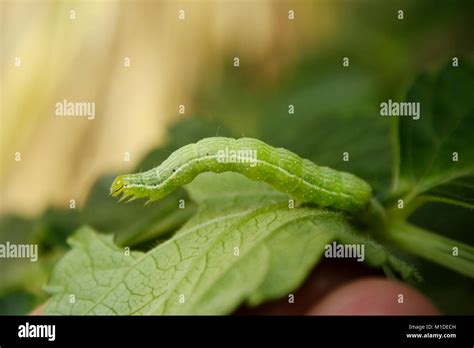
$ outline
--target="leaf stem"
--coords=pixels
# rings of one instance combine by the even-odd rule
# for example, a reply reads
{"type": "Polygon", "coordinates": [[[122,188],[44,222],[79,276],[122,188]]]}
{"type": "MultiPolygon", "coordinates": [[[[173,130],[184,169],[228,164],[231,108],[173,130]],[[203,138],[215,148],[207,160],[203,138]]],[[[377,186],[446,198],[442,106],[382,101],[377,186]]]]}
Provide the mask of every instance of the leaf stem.
{"type": "Polygon", "coordinates": [[[385,237],[387,226],[387,217],[386,212],[384,208],[376,198],[372,198],[369,203],[366,210],[362,216],[362,220],[368,227],[370,232],[375,239],[381,240],[385,239],[385,237]]]}
{"type": "Polygon", "coordinates": [[[393,221],[388,230],[387,239],[391,244],[416,255],[449,268],[469,277],[474,279],[474,247],[462,243],[442,236],[423,229],[403,221],[393,221]]]}

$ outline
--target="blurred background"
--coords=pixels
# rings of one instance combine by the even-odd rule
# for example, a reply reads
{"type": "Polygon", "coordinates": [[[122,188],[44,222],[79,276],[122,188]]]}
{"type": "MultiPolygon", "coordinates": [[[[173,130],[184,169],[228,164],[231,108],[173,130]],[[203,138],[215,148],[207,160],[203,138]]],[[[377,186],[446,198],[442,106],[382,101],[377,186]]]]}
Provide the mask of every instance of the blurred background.
{"type": "MultiPolygon", "coordinates": [[[[182,189],[157,206],[143,208],[143,202],[123,207],[107,197],[110,180],[115,174],[148,169],[155,166],[177,147],[207,136],[221,135],[258,137],[276,146],[284,146],[319,163],[354,172],[370,181],[380,196],[389,185],[392,161],[389,124],[378,116],[380,101],[401,99],[410,83],[422,72],[434,70],[456,58],[473,54],[474,2],[468,0],[444,1],[268,1],[174,1],[170,0],[150,1],[44,1],[2,0],[1,5],[1,54],[0,241],[39,243],[41,258],[36,264],[26,260],[0,260],[0,313],[26,313],[47,297],[42,289],[52,264],[67,250],[65,239],[80,224],[89,224],[102,231],[117,234],[117,243],[142,248],[177,229],[194,212],[192,202],[186,212],[174,210],[176,200],[187,195],[182,189]],[[55,116],[55,105],[64,101],[95,103],[95,118],[55,116]],[[341,162],[341,152],[351,150],[351,163],[341,162]]],[[[415,260],[438,276],[424,291],[447,313],[473,313],[473,285],[462,277],[415,260]],[[453,284],[450,295],[442,285],[448,281],[453,284]]],[[[419,219],[432,224],[443,233],[443,214],[455,214],[464,223],[469,220],[459,208],[441,209],[434,204],[429,212],[421,212],[419,219]],[[437,208],[439,221],[427,219],[437,208]]],[[[464,224],[456,238],[469,241],[464,224]]]]}

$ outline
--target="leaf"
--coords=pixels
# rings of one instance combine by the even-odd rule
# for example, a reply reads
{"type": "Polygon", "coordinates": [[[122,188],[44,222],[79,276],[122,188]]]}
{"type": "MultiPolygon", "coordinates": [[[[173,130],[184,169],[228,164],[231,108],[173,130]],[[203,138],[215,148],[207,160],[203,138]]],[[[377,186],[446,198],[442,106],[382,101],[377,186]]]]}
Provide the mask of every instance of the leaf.
{"type": "Polygon", "coordinates": [[[373,79],[366,73],[353,69],[345,71],[335,70],[311,72],[303,70],[298,80],[290,82],[283,90],[278,93],[280,97],[265,108],[266,116],[262,123],[262,140],[277,146],[284,147],[317,164],[352,173],[368,181],[378,195],[383,195],[389,185],[392,171],[392,154],[390,140],[390,125],[387,119],[380,117],[378,108],[375,107],[376,87],[373,79]],[[288,115],[288,104],[296,105],[294,115],[288,115]],[[343,161],[345,151],[349,156],[349,160],[343,161]]]}
{"type": "Polygon", "coordinates": [[[340,228],[338,231],[336,238],[340,243],[347,244],[357,244],[364,245],[365,253],[365,262],[372,267],[381,267],[387,275],[392,278],[397,278],[394,273],[397,273],[401,279],[417,284],[422,281],[421,275],[412,265],[405,262],[397,257],[386,247],[372,239],[370,235],[355,231],[354,229],[340,228]]]}
{"type": "Polygon", "coordinates": [[[392,174],[392,148],[390,140],[390,119],[380,117],[378,106],[380,102],[381,80],[372,70],[366,71],[354,66],[349,69],[335,67],[332,60],[322,61],[317,57],[311,55],[292,65],[281,80],[274,85],[249,84],[249,77],[244,74],[236,75],[229,73],[229,77],[222,81],[211,83],[197,96],[196,101],[205,114],[214,115],[217,123],[229,125],[237,135],[258,138],[273,146],[285,148],[317,164],[352,173],[369,182],[378,196],[382,196],[389,190],[392,174]],[[343,152],[349,152],[350,161],[343,161],[343,152]],[[289,104],[295,107],[293,115],[289,113],[289,104]]]}
{"type": "Polygon", "coordinates": [[[199,175],[189,184],[185,187],[191,198],[200,205],[209,202],[224,204],[232,206],[234,199],[238,199],[246,204],[250,204],[254,201],[256,197],[263,196],[270,199],[274,199],[280,203],[291,198],[289,196],[276,190],[271,186],[264,182],[251,180],[238,173],[230,172],[226,172],[218,174],[207,172],[199,175]]]}
{"type": "Polygon", "coordinates": [[[25,314],[31,311],[36,306],[40,305],[37,295],[27,291],[23,289],[15,289],[17,288],[7,291],[0,291],[0,313],[3,315],[19,315],[19,313],[25,314]]]}
{"type": "Polygon", "coordinates": [[[315,215],[312,211],[302,210],[296,216],[287,210],[277,209],[274,205],[245,211],[226,211],[212,217],[206,225],[188,226],[178,234],[146,254],[134,254],[126,257],[123,251],[113,245],[112,237],[100,236],[89,229],[82,229],[69,241],[75,248],[58,264],[47,290],[56,294],[48,303],[45,314],[221,314],[230,312],[261,283],[267,273],[269,252],[263,245],[266,237],[294,219],[315,215]],[[74,294],[77,300],[72,306],[69,302],[68,294],[74,294]],[[234,255],[235,247],[239,247],[239,256],[234,255]],[[259,226],[266,227],[264,231],[257,231],[259,226]]]}
{"type": "Polygon", "coordinates": [[[191,196],[199,202],[199,211],[174,236],[145,253],[133,253],[128,256],[124,250],[114,245],[112,236],[101,235],[89,228],[81,228],[69,241],[72,249],[58,264],[53,272],[47,291],[53,294],[45,310],[46,314],[227,314],[242,303],[257,304],[267,300],[283,296],[300,285],[322,255],[326,244],[335,239],[339,230],[353,230],[342,213],[319,209],[297,207],[289,210],[287,196],[268,188],[266,184],[251,181],[236,173],[205,174],[199,176],[188,188],[191,196]],[[75,303],[70,303],[70,295],[75,295],[75,303]]]}
{"type": "Polygon", "coordinates": [[[459,67],[448,66],[435,76],[422,75],[414,84],[407,94],[406,101],[420,103],[421,117],[417,121],[410,118],[400,118],[398,126],[399,148],[400,155],[399,176],[396,191],[404,194],[408,201],[419,195],[424,195],[429,199],[474,208],[474,148],[472,144],[472,136],[474,128],[474,100],[472,96],[472,86],[474,86],[474,66],[462,61],[459,67]],[[458,161],[453,160],[457,153],[458,161]]]}

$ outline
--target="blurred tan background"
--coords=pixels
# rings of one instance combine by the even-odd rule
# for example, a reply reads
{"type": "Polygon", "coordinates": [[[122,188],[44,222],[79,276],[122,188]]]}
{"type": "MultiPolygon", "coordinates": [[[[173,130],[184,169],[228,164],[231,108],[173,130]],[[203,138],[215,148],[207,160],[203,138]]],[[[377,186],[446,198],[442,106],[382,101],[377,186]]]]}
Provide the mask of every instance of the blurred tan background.
{"type": "Polygon", "coordinates": [[[264,74],[267,82],[272,84],[292,59],[310,46],[313,51],[318,43],[330,39],[336,23],[336,14],[329,1],[76,1],[1,1],[1,7],[1,111],[0,192],[1,196],[0,213],[13,213],[30,216],[40,213],[48,206],[69,207],[69,199],[75,199],[80,207],[97,176],[109,171],[127,171],[151,148],[165,141],[167,127],[181,118],[194,116],[192,97],[207,78],[224,74],[224,69],[233,64],[233,57],[239,57],[241,65],[252,66],[264,74]],[[55,117],[55,103],[64,101],[95,102],[96,114],[94,121],[83,117],[55,117]],[[185,115],[178,113],[179,104],[185,105],[185,115]],[[288,19],[290,9],[298,20],[288,19]],[[180,10],[184,10],[185,20],[179,19],[180,10]],[[129,67],[123,66],[127,57],[131,60],[129,67]],[[123,160],[126,152],[130,153],[130,161],[123,160]],[[22,161],[14,160],[20,152],[22,161]]]}

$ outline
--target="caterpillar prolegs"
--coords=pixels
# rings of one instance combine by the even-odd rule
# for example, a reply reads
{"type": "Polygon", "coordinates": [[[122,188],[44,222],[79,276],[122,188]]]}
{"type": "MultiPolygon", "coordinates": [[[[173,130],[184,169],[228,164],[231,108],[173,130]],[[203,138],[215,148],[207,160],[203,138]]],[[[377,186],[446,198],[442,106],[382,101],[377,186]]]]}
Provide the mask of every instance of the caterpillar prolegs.
{"type": "Polygon", "coordinates": [[[251,179],[265,182],[271,185],[276,189],[289,195],[303,203],[309,203],[352,213],[362,210],[369,202],[372,196],[371,186],[363,180],[349,173],[337,171],[327,167],[318,166],[309,160],[301,158],[292,152],[282,148],[275,148],[259,140],[251,138],[241,138],[237,139],[220,137],[204,138],[193,144],[189,144],[177,150],[158,166],[145,172],[118,176],[114,181],[111,188],[111,195],[116,196],[123,194],[123,198],[135,199],[148,197],[153,201],[164,197],[179,187],[190,182],[199,174],[205,172],[212,172],[219,173],[229,171],[240,173],[251,179]]]}

